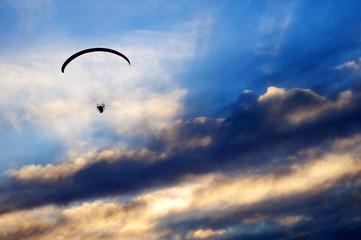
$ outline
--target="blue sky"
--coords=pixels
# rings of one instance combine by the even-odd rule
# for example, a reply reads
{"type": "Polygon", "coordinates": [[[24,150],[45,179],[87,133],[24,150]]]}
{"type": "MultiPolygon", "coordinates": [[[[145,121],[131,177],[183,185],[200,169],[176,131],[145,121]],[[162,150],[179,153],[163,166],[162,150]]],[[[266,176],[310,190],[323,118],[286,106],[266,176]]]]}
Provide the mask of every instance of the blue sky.
{"type": "Polygon", "coordinates": [[[149,1],[45,1],[5,0],[0,3],[0,233],[0,238],[9,239],[305,239],[355,239],[361,232],[360,206],[361,98],[360,86],[361,66],[361,21],[359,1],[149,1]],[[130,67],[124,60],[107,53],[90,53],[77,58],[67,66],[65,73],[59,71],[63,62],[75,52],[92,47],[106,47],[118,50],[131,59],[130,67]],[[102,115],[97,112],[95,106],[103,101],[107,107],[102,115]]]}

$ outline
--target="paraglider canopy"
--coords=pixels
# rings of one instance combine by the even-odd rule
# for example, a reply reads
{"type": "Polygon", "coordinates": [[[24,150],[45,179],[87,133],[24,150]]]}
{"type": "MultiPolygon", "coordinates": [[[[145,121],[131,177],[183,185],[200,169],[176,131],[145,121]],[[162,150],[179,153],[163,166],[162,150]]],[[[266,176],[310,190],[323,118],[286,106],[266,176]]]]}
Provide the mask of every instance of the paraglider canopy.
{"type": "Polygon", "coordinates": [[[99,48],[91,48],[80,51],[74,54],[67,59],[63,64],[61,68],[61,72],[62,70],[63,74],[66,67],[71,61],[80,56],[87,53],[94,52],[99,52],[97,51],[103,52],[107,52],[115,54],[125,59],[129,64],[130,66],[130,62],[128,58],[123,54],[115,50],[107,48],[97,47],[99,48]]]}

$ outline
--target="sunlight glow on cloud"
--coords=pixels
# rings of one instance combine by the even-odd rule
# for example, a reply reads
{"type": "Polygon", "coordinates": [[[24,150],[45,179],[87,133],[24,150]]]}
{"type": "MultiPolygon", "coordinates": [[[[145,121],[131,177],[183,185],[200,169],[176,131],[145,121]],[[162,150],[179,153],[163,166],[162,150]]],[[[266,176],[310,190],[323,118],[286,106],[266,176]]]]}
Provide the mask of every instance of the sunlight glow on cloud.
{"type": "Polygon", "coordinates": [[[227,209],[228,207],[249,205],[263,201],[299,194],[314,194],[317,192],[324,191],[330,188],[342,177],[346,175],[353,175],[358,173],[361,169],[357,159],[346,154],[344,155],[326,155],[324,158],[312,161],[303,165],[295,165],[291,167],[292,171],[289,175],[279,177],[272,174],[261,176],[253,175],[255,176],[241,177],[236,179],[226,178],[223,176],[214,176],[208,184],[214,186],[208,190],[202,189],[198,189],[197,198],[198,200],[194,203],[197,208],[211,211],[211,209],[227,209]]]}
{"type": "Polygon", "coordinates": [[[268,101],[274,98],[284,98],[284,94],[286,93],[285,89],[281,88],[279,88],[271,86],[267,88],[267,92],[259,97],[258,100],[259,102],[263,102],[268,101]]]}
{"type": "MultiPolygon", "coordinates": [[[[0,236],[9,236],[16,233],[20,229],[27,229],[37,225],[37,231],[29,229],[30,234],[39,234],[37,239],[46,239],[58,237],[69,239],[75,239],[74,235],[85,237],[90,235],[99,237],[106,231],[110,238],[129,237],[136,239],[142,239],[145,235],[149,239],[156,239],[170,233],[170,229],[161,228],[160,222],[169,217],[171,222],[209,215],[229,213],[243,206],[251,209],[254,204],[265,202],[275,199],[279,201],[288,196],[295,196],[299,194],[308,195],[315,195],[333,187],[342,178],[360,173],[361,169],[358,154],[360,150],[359,143],[361,139],[360,134],[349,138],[341,138],[330,143],[334,152],[325,153],[315,160],[312,154],[306,162],[292,165],[288,174],[278,176],[271,172],[262,176],[255,174],[242,174],[232,177],[220,174],[209,174],[202,176],[188,176],[184,182],[178,185],[138,195],[129,202],[121,204],[117,203],[116,199],[107,202],[100,200],[69,208],[46,207],[0,215],[0,222],[7,222],[1,229],[0,236]],[[50,218],[50,221],[41,221],[43,217],[50,218]],[[351,148],[353,152],[342,153],[351,148]],[[44,232],[41,231],[48,228],[52,230],[44,232]]],[[[286,227],[313,220],[305,215],[276,216],[275,221],[286,227]]],[[[188,233],[188,238],[203,239],[218,235],[227,234],[222,230],[214,231],[210,229],[197,229],[188,233]]],[[[265,220],[270,220],[270,216],[259,214],[243,220],[243,224],[252,224],[265,220]]]]}
{"type": "Polygon", "coordinates": [[[72,162],[63,162],[57,165],[49,164],[45,166],[39,165],[34,165],[34,164],[23,166],[20,170],[15,170],[11,169],[6,171],[5,174],[9,176],[17,179],[21,181],[35,181],[39,182],[54,181],[70,177],[77,171],[78,171],[87,165],[91,163],[94,158],[94,153],[90,152],[82,157],[78,157],[72,162]]]}
{"type": "Polygon", "coordinates": [[[226,231],[224,230],[213,231],[212,229],[200,229],[196,231],[192,231],[187,234],[187,239],[205,239],[209,238],[213,236],[218,236],[222,235],[226,233],[226,231]]]}
{"type": "Polygon", "coordinates": [[[200,148],[204,148],[208,146],[212,143],[212,136],[198,136],[189,138],[185,138],[182,134],[181,128],[193,123],[200,127],[210,123],[218,127],[223,121],[223,119],[211,119],[203,117],[199,117],[191,121],[185,121],[179,120],[174,123],[173,126],[167,128],[163,127],[158,137],[167,145],[166,152],[157,152],[144,148],[135,150],[133,149],[128,149],[124,147],[121,149],[116,145],[108,149],[104,149],[98,153],[94,149],[80,155],[79,152],[69,152],[69,161],[64,161],[58,164],[37,165],[33,164],[24,166],[18,170],[11,169],[4,172],[8,176],[24,182],[38,182],[55,181],[71,177],[77,172],[92,164],[104,161],[110,164],[123,161],[122,160],[152,163],[165,160],[175,150],[182,150],[200,148]]]}
{"type": "Polygon", "coordinates": [[[352,99],[352,92],[348,90],[340,93],[336,101],[331,101],[324,97],[319,95],[308,89],[293,89],[287,90],[283,88],[272,87],[268,87],[267,92],[259,97],[258,100],[259,103],[269,106],[268,110],[272,112],[275,115],[280,114],[284,114],[285,120],[292,124],[296,125],[301,124],[305,122],[311,122],[316,120],[326,114],[332,111],[338,111],[345,108],[349,107],[352,99]],[[292,104],[292,103],[297,95],[301,95],[308,96],[308,102],[302,102],[302,105],[298,102],[292,104]],[[290,104],[288,108],[287,112],[279,112],[286,104],[290,104]]]}

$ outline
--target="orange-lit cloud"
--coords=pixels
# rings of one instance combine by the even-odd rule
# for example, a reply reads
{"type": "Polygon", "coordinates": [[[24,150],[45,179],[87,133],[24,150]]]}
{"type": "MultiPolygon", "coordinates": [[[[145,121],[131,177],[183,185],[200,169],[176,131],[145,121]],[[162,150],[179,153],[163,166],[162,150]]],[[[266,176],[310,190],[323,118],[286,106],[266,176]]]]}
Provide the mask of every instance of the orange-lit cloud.
{"type": "Polygon", "coordinates": [[[189,232],[187,235],[187,239],[209,239],[211,237],[218,236],[222,235],[226,233],[226,231],[224,230],[213,231],[212,229],[200,229],[198,230],[189,232]]]}
{"type": "MultiPolygon", "coordinates": [[[[360,150],[359,143],[361,139],[360,135],[356,135],[349,138],[338,139],[329,144],[334,147],[334,152],[325,153],[317,158],[310,154],[309,159],[301,163],[296,163],[291,166],[289,173],[278,175],[270,172],[263,175],[247,173],[231,176],[215,173],[202,176],[188,176],[183,183],[173,186],[141,194],[126,203],[119,203],[119,199],[99,200],[88,203],[84,202],[80,205],[66,208],[62,207],[49,206],[0,215],[0,236],[12,236],[16,234],[24,234],[24,239],[73,239],[95,237],[95,239],[145,239],[158,239],[173,232],[166,227],[162,227],[162,221],[171,216],[178,216],[171,221],[177,221],[183,219],[228,213],[246,206],[249,210],[256,204],[276,199],[278,202],[289,196],[308,195],[316,195],[335,186],[344,176],[354,176],[361,172],[360,160],[357,154],[360,150]],[[352,147],[353,151],[345,153],[343,151],[352,147]]],[[[261,221],[274,219],[280,226],[288,227],[313,220],[308,215],[291,215],[275,217],[254,213],[256,214],[242,220],[244,224],[254,224],[261,221]]],[[[227,230],[213,230],[208,228],[191,230],[187,234],[188,238],[203,239],[227,234],[227,230]]]]}

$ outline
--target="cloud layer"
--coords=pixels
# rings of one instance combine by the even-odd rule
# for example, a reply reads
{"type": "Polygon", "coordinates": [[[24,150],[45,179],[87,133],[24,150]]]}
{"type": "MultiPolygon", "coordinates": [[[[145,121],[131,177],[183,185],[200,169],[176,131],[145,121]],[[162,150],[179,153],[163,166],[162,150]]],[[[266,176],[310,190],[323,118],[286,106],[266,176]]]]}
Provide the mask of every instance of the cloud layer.
{"type": "MultiPolygon", "coordinates": [[[[246,92],[247,98],[240,97],[239,105],[227,119],[197,118],[191,121],[176,121],[173,126],[158,132],[148,149],[130,150],[105,150],[95,155],[89,155],[87,160],[43,166],[25,166],[18,170],[11,170],[7,172],[12,181],[1,187],[1,219],[10,226],[2,230],[2,235],[12,240],[19,231],[28,238],[44,239],[58,237],[73,239],[79,236],[86,237],[90,234],[106,239],[111,239],[128,236],[134,239],[184,238],[193,239],[219,238],[231,239],[241,235],[247,238],[257,233],[267,231],[286,238],[290,236],[282,232],[291,232],[293,236],[305,236],[310,234],[315,238],[325,230],[312,228],[312,221],[329,223],[327,209],[343,205],[345,209],[339,209],[340,215],[348,209],[358,211],[357,199],[359,194],[360,154],[361,133],[358,132],[360,119],[357,92],[343,92],[336,101],[329,100],[307,89],[282,89],[270,87],[265,94],[258,96],[251,92],[246,92]],[[328,207],[318,204],[323,199],[332,196],[342,188],[346,203],[336,201],[328,207]],[[32,226],[27,226],[24,220],[19,221],[16,214],[24,214],[31,219],[45,211],[50,221],[38,219],[32,226]],[[310,201],[320,211],[325,211],[326,217],[320,219],[315,209],[303,208],[295,211],[293,207],[310,201]],[[60,206],[82,200],[111,197],[109,201],[95,200],[68,208],[60,206]],[[295,122],[291,116],[299,116],[295,122]],[[134,196],[127,199],[120,196],[134,196]],[[91,225],[92,233],[87,232],[91,225]],[[245,103],[241,99],[250,100],[245,103]]],[[[343,229],[342,221],[349,221],[351,225],[358,222],[357,218],[347,216],[335,226],[343,229]]]]}

